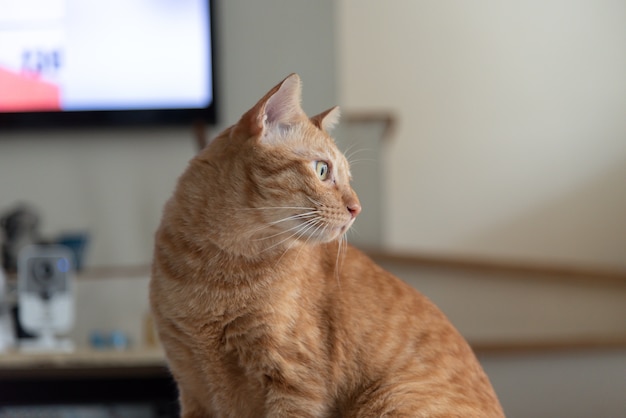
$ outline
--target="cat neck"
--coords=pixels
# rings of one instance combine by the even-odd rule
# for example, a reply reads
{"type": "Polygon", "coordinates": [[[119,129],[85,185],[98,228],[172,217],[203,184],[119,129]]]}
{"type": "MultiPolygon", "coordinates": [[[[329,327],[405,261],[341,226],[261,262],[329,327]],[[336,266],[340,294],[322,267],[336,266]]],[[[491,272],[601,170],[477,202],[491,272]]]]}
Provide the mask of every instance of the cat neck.
{"type": "Polygon", "coordinates": [[[250,279],[255,280],[252,276],[264,276],[280,274],[287,274],[308,265],[319,259],[323,251],[324,245],[309,245],[302,243],[293,244],[289,246],[277,246],[273,248],[266,248],[259,250],[250,247],[244,248],[234,248],[223,249],[213,245],[210,264],[214,267],[219,268],[220,272],[229,277],[241,277],[246,280],[250,279]]]}

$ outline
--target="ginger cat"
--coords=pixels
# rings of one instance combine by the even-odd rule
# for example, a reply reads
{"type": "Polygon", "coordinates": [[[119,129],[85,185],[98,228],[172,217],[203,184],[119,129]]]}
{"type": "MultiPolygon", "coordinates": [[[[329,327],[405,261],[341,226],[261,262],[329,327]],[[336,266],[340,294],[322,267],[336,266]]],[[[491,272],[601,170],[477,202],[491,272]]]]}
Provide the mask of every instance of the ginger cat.
{"type": "Polygon", "coordinates": [[[345,243],[343,236],[361,210],[360,202],[351,187],[349,165],[327,132],[339,121],[337,107],[309,119],[300,108],[300,78],[293,73],[269,92],[233,126],[224,131],[190,162],[165,210],[157,232],[151,286],[151,306],[172,373],[179,387],[182,417],[242,418],[279,417],[503,417],[503,412],[488,379],[465,340],[428,299],[375,264],[367,256],[345,243]]]}

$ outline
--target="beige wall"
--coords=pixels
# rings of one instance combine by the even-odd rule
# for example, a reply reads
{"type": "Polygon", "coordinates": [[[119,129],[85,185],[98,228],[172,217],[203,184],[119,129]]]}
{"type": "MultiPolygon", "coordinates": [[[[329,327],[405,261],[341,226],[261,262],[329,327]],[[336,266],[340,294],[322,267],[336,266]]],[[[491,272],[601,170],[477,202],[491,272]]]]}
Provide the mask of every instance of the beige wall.
{"type": "Polygon", "coordinates": [[[626,38],[626,2],[602,0],[500,2],[495,0],[474,1],[344,0],[338,3],[339,81],[341,102],[346,109],[391,109],[398,113],[400,123],[397,135],[386,154],[385,205],[386,243],[391,248],[437,254],[617,268],[626,268],[626,38]]]}
{"type": "Polygon", "coordinates": [[[87,254],[88,265],[124,265],[147,264],[151,258],[154,232],[158,223],[162,205],[169,196],[177,178],[194,151],[191,132],[177,129],[162,130],[142,130],[63,132],[13,135],[0,139],[0,209],[7,210],[16,202],[27,202],[40,212],[43,236],[52,237],[63,231],[88,230],[91,238],[87,254]]]}
{"type": "MultiPolygon", "coordinates": [[[[567,0],[502,2],[494,1],[343,0],[337,3],[340,103],[348,110],[386,109],[395,111],[400,121],[395,139],[382,148],[384,245],[403,252],[621,269],[626,269],[626,2],[567,0]]],[[[625,296],[623,282],[612,285],[558,281],[548,276],[534,279],[514,274],[489,274],[442,268],[413,268],[390,264],[385,266],[433,299],[470,340],[504,342],[590,340],[624,336],[625,296]]],[[[624,350],[599,349],[511,354],[482,355],[481,360],[500,397],[508,417],[612,417],[624,410],[624,372],[615,372],[625,361],[624,350]]]]}

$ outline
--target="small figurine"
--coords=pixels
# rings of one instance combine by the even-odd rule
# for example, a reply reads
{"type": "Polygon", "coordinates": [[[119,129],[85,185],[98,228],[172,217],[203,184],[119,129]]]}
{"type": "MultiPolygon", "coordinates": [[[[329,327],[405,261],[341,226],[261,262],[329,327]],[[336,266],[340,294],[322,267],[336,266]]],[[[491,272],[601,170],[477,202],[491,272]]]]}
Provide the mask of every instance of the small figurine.
{"type": "Polygon", "coordinates": [[[0,218],[0,226],[3,232],[2,254],[3,266],[6,273],[13,274],[17,272],[17,263],[19,252],[26,245],[38,243],[40,239],[39,229],[39,217],[35,211],[30,207],[24,204],[20,204],[0,218]]]}

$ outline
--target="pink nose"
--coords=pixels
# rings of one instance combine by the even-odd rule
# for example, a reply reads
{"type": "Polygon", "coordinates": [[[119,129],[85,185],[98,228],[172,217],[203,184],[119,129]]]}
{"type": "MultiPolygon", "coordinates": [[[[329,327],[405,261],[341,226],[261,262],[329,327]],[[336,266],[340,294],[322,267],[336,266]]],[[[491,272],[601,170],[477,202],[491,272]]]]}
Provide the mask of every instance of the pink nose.
{"type": "Polygon", "coordinates": [[[347,209],[350,213],[353,219],[354,218],[360,213],[362,209],[360,204],[358,202],[354,202],[347,205],[347,209]]]}

